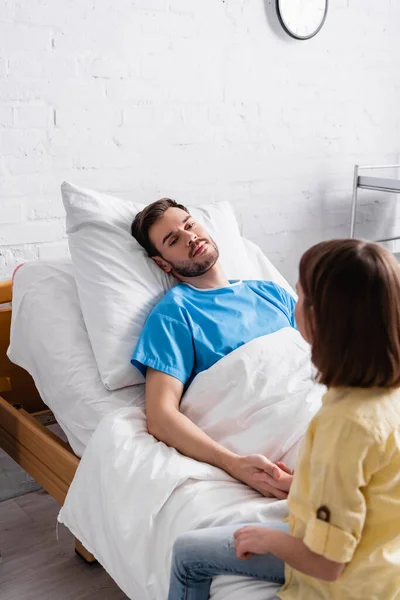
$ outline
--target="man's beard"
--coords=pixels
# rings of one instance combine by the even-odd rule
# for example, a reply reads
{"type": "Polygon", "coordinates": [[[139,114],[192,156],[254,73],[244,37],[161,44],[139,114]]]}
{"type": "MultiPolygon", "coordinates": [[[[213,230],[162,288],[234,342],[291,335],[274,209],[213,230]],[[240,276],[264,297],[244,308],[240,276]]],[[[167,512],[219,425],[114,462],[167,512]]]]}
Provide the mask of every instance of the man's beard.
{"type": "Polygon", "coordinates": [[[219,257],[219,251],[217,246],[213,240],[210,239],[206,241],[210,244],[214,251],[205,259],[201,262],[196,262],[189,260],[173,264],[171,263],[174,272],[182,277],[188,278],[201,276],[211,269],[216,263],[219,257]]]}

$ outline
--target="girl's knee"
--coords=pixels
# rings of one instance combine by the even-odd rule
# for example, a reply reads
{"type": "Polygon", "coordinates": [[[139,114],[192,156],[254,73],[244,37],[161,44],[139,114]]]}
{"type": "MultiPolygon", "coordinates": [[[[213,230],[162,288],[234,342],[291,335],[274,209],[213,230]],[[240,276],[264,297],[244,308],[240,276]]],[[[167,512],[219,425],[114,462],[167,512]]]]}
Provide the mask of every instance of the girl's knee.
{"type": "Polygon", "coordinates": [[[190,531],[185,533],[178,536],[175,541],[173,547],[173,559],[176,561],[180,561],[185,558],[189,556],[193,553],[194,549],[198,547],[198,538],[195,531],[190,531]]]}
{"type": "Polygon", "coordinates": [[[213,546],[213,542],[207,530],[193,530],[180,535],[176,539],[173,546],[173,561],[176,563],[187,563],[200,561],[209,554],[213,546]]]}

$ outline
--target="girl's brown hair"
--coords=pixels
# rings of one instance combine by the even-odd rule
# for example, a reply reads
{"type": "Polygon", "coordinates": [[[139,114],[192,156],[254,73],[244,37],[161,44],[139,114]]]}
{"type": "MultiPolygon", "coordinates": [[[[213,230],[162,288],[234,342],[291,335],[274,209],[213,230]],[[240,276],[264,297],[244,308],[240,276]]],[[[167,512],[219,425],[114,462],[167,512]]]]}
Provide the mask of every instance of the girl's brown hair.
{"type": "Polygon", "coordinates": [[[304,296],[304,311],[306,322],[312,334],[312,360],[319,372],[318,380],[327,386],[372,387],[396,387],[400,385],[400,267],[394,257],[379,245],[352,239],[321,242],[309,249],[302,257],[299,269],[299,280],[304,296]]]}

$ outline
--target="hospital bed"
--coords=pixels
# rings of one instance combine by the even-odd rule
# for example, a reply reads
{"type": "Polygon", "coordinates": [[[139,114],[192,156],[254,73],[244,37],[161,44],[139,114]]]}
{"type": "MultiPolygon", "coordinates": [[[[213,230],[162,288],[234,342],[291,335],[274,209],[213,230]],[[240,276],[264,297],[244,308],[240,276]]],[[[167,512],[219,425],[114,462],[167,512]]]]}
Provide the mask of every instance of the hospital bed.
{"type": "MultiPolygon", "coordinates": [[[[106,387],[101,377],[83,313],[73,262],[66,260],[47,263],[40,261],[28,263],[16,272],[15,280],[0,285],[0,446],[63,506],[60,521],[67,525],[75,537],[77,554],[91,563],[97,558],[128,596],[135,599],[162,598],[165,592],[170,547],[174,536],[185,530],[243,519],[247,521],[271,516],[278,519],[284,510],[278,501],[270,511],[268,502],[253,491],[211,467],[181,456],[147,434],[144,417],[144,383],[116,389],[106,387]],[[153,466],[160,461],[171,465],[162,471],[149,483],[139,462],[147,457],[153,466]],[[148,561],[138,569],[143,552],[138,555],[131,548],[138,531],[148,545],[148,561]],[[40,422],[53,415],[66,435],[69,443],[64,443],[40,422]],[[147,533],[146,522],[158,522],[157,530],[147,533]],[[133,508],[139,505],[148,518],[141,519],[133,508]],[[165,508],[168,514],[154,520],[155,512],[165,508]],[[165,529],[161,546],[153,537],[165,529]],[[187,471],[187,483],[180,480],[181,467],[187,471]],[[171,499],[163,495],[168,488],[171,499]],[[135,449],[135,437],[141,438],[135,449]]],[[[216,440],[244,454],[259,451],[278,461],[283,453],[273,457],[277,439],[291,452],[298,444],[310,418],[319,407],[321,393],[312,389],[308,350],[303,347],[294,330],[287,329],[263,340],[251,342],[235,357],[235,352],[218,363],[199,381],[195,392],[187,395],[187,414],[196,423],[196,393],[203,394],[200,406],[211,403],[202,416],[205,431],[221,418],[211,412],[216,406],[236,425],[243,420],[243,402],[236,396],[242,392],[234,385],[241,368],[258,380],[252,380],[246,393],[257,399],[254,389],[265,389],[265,398],[261,393],[253,415],[245,415],[257,435],[246,436],[244,432],[216,431],[216,440]],[[290,366],[286,360],[288,343],[295,348],[290,366]],[[265,381],[264,368],[268,362],[273,377],[265,381]],[[271,433],[266,437],[263,422],[271,423],[271,433]],[[289,432],[279,429],[289,421],[289,432]],[[284,365],[293,376],[281,372],[284,365]],[[226,394],[220,386],[231,386],[226,394]],[[287,401],[276,402],[276,394],[287,401]],[[267,407],[269,397],[275,400],[267,407]],[[225,397],[225,406],[218,401],[225,397]]],[[[252,266],[243,276],[252,279],[271,279],[290,290],[289,285],[255,245],[242,238],[252,266]]],[[[250,600],[266,599],[265,585],[222,581],[211,596],[216,600],[240,598],[244,587],[250,600]]]]}

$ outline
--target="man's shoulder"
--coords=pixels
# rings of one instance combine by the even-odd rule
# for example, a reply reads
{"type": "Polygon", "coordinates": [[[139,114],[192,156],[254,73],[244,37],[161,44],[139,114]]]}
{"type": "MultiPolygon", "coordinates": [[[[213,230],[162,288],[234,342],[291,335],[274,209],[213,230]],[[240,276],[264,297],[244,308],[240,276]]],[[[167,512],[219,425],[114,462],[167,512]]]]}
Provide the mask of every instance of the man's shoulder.
{"type": "Polygon", "coordinates": [[[152,313],[160,313],[164,315],[176,318],[180,313],[182,308],[185,304],[185,295],[184,286],[177,284],[166,293],[153,308],[152,313]]]}
{"type": "Polygon", "coordinates": [[[167,304],[171,302],[178,302],[185,298],[185,292],[186,286],[185,286],[181,284],[176,284],[178,285],[173,286],[163,297],[160,301],[161,304],[163,302],[167,304]]]}
{"type": "Polygon", "coordinates": [[[249,287],[254,290],[261,290],[266,292],[273,293],[278,291],[281,292],[282,290],[281,286],[277,284],[271,280],[244,280],[244,283],[249,287]]]}

